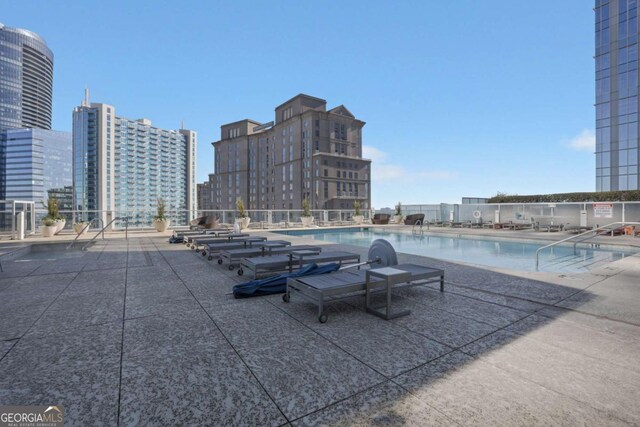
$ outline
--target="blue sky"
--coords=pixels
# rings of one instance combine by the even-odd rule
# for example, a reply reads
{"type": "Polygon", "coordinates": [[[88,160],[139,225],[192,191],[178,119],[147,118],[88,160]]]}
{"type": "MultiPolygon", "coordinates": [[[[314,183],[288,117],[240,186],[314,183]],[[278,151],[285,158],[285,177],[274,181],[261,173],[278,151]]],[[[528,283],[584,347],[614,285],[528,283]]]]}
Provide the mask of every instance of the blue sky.
{"type": "Polygon", "coordinates": [[[458,202],[462,196],[484,197],[500,192],[523,194],[595,190],[594,123],[593,3],[585,0],[543,0],[522,2],[513,0],[389,1],[105,1],[2,1],[0,20],[4,25],[31,29],[46,39],[55,56],[54,97],[54,129],[71,130],[71,110],[81,102],[85,85],[90,87],[92,101],[114,104],[119,115],[132,118],[147,117],[158,127],[177,129],[184,118],[186,127],[199,131],[198,166],[199,182],[213,171],[213,150],[209,142],[219,139],[220,125],[244,118],[272,121],[274,107],[300,92],[327,99],[329,108],[343,103],[365,123],[363,141],[365,154],[373,159],[372,203],[376,209],[396,204],[458,202]]]}

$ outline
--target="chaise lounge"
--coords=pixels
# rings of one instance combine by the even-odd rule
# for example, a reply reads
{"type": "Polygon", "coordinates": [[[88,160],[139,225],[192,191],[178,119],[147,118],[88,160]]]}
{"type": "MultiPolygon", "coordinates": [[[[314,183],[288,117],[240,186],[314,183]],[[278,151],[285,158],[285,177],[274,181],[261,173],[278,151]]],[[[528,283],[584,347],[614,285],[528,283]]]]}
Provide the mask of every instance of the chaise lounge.
{"type": "Polygon", "coordinates": [[[372,267],[367,270],[346,271],[347,267],[338,272],[314,276],[288,278],[286,291],[283,297],[283,302],[289,303],[292,294],[299,295],[318,306],[318,321],[324,324],[327,320],[327,315],[324,311],[324,304],[329,301],[365,294],[366,298],[366,311],[387,320],[411,313],[407,311],[391,313],[391,290],[398,287],[422,285],[439,281],[441,293],[444,291],[444,270],[413,264],[398,264],[396,253],[390,243],[382,239],[378,239],[373,242],[369,251],[367,264],[372,267]],[[386,293],[386,305],[382,307],[373,306],[369,297],[374,293],[386,293]]]}
{"type": "Polygon", "coordinates": [[[238,273],[239,275],[243,275],[247,270],[255,280],[259,273],[277,273],[287,271],[292,273],[294,269],[298,269],[310,264],[319,264],[335,262],[341,264],[360,263],[360,255],[343,251],[332,251],[313,254],[313,251],[296,251],[289,254],[247,258],[242,259],[238,273]]]}
{"type": "Polygon", "coordinates": [[[383,214],[379,213],[381,214],[374,214],[372,221],[373,224],[388,224],[390,219],[390,215],[388,214],[383,214]]]}
{"type": "Polygon", "coordinates": [[[418,214],[413,214],[409,215],[405,218],[404,223],[406,225],[414,225],[419,221],[424,224],[424,221],[425,215],[421,213],[418,214]]]}

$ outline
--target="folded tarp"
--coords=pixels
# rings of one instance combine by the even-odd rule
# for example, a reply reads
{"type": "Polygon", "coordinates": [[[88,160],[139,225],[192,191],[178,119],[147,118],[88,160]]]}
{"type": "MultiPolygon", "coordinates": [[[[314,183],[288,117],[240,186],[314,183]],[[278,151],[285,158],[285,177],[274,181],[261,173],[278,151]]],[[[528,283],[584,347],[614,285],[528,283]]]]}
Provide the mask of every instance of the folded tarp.
{"type": "Polygon", "coordinates": [[[313,275],[325,274],[337,271],[340,267],[339,263],[326,264],[322,266],[312,263],[292,273],[286,273],[267,278],[250,281],[242,284],[234,285],[233,290],[234,298],[244,298],[281,293],[286,292],[286,287],[287,279],[313,275]]]}

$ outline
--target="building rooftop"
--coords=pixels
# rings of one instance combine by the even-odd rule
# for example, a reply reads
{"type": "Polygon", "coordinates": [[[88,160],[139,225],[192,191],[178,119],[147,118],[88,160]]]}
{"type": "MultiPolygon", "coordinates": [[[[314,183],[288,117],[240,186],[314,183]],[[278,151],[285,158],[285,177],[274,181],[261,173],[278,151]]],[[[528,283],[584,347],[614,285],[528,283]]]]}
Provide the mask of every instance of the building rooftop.
{"type": "MultiPolygon", "coordinates": [[[[243,279],[179,244],[168,244],[166,235],[142,232],[130,234],[128,241],[115,234],[83,253],[69,252],[53,261],[45,257],[30,256],[20,262],[3,261],[0,277],[0,402],[62,405],[68,425],[118,424],[179,425],[500,425],[603,425],[640,423],[640,373],[636,362],[640,349],[640,266],[637,255],[611,264],[601,270],[581,275],[533,274],[517,276],[439,260],[400,254],[400,260],[446,269],[445,293],[430,285],[397,292],[393,303],[411,310],[411,315],[388,321],[366,314],[361,297],[328,303],[329,322],[317,323],[315,306],[298,298],[284,304],[280,295],[236,300],[230,296],[231,286],[243,279]]],[[[16,243],[0,244],[0,255],[16,247],[16,243]]],[[[344,246],[340,248],[366,255],[366,248],[344,246]]],[[[287,240],[304,243],[306,239],[288,235],[287,240]]]]}

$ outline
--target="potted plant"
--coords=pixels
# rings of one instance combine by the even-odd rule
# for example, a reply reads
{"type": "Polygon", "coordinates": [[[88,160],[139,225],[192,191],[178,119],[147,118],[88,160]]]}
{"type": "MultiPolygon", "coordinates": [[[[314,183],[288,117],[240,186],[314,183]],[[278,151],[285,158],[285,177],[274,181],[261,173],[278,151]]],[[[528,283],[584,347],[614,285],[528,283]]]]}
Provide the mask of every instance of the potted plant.
{"type": "Polygon", "coordinates": [[[244,206],[244,203],[241,197],[238,197],[236,201],[237,215],[236,222],[240,228],[240,230],[249,228],[250,218],[248,216],[244,206]]]}
{"type": "Polygon", "coordinates": [[[53,234],[48,234],[52,231],[48,229],[44,232],[41,230],[43,237],[49,237],[57,233],[63,229],[66,223],[64,218],[60,217],[59,212],[59,205],[57,199],[53,198],[49,198],[46,203],[43,200],[42,204],[47,210],[47,215],[42,219],[43,225],[47,223],[46,227],[54,227],[53,234]]]}
{"type": "Polygon", "coordinates": [[[352,218],[354,222],[355,220],[356,224],[362,224],[364,220],[364,216],[362,215],[360,210],[361,206],[360,202],[357,199],[354,203],[354,214],[352,218]]]}
{"type": "Polygon", "coordinates": [[[41,236],[44,237],[51,237],[56,233],[57,227],[55,220],[47,216],[47,217],[43,218],[42,223],[40,227],[41,236]]]}
{"type": "Polygon", "coordinates": [[[313,217],[310,210],[310,204],[307,198],[305,197],[302,202],[302,209],[303,211],[301,215],[301,220],[303,227],[310,227],[313,223],[313,217]]]}
{"type": "Polygon", "coordinates": [[[402,214],[401,202],[397,202],[399,203],[395,206],[395,211],[394,222],[401,225],[403,217],[402,214]]]}
{"type": "Polygon", "coordinates": [[[165,210],[166,205],[165,202],[162,198],[157,198],[157,213],[153,220],[153,224],[155,228],[158,232],[163,232],[169,227],[170,221],[167,217],[166,219],[165,210]]]}
{"type": "Polygon", "coordinates": [[[89,222],[81,221],[77,222],[76,221],[73,225],[74,232],[79,235],[81,234],[83,235],[87,233],[89,229],[89,222]]]}

